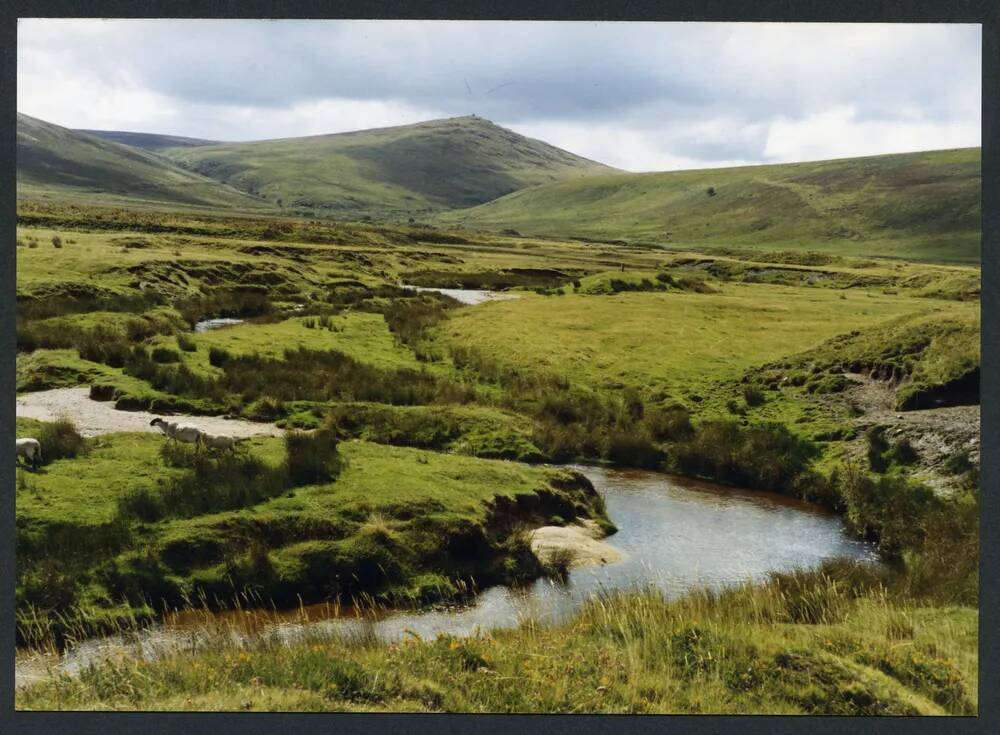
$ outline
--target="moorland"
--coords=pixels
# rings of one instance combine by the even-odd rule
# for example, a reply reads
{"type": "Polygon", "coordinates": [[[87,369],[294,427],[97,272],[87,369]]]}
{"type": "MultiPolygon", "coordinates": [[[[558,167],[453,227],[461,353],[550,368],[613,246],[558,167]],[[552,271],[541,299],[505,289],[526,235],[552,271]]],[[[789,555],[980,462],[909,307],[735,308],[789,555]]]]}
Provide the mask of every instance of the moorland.
{"type": "Polygon", "coordinates": [[[800,498],[840,513],[848,532],[874,545],[885,563],[879,568],[836,562],[726,591],[694,591],[679,600],[646,591],[592,599],[570,622],[554,626],[531,621],[512,631],[391,643],[320,635],[288,646],[266,637],[246,646],[220,636],[211,645],[154,660],[108,661],[18,689],[18,707],[507,711],[806,712],[840,714],[969,714],[976,710],[978,598],[979,150],[971,149],[738,169],[642,174],[619,172],[472,117],[362,133],[240,144],[68,129],[18,116],[17,391],[25,408],[38,396],[66,396],[64,416],[17,416],[17,432],[42,441],[43,465],[17,469],[18,641],[25,649],[70,646],[84,637],[143,627],[176,607],[291,606],[328,599],[402,608],[465,600],[485,586],[567,576],[572,557],[541,558],[531,549],[531,529],[593,521],[614,542],[615,521],[589,479],[567,462],[661,471],[800,498]],[[73,399],[167,416],[227,416],[263,427],[230,456],[174,446],[152,431],[84,431],[74,423],[73,399]],[[490,291],[477,306],[413,287],[490,291]],[[205,331],[206,319],[237,319],[239,323],[205,331]]]}

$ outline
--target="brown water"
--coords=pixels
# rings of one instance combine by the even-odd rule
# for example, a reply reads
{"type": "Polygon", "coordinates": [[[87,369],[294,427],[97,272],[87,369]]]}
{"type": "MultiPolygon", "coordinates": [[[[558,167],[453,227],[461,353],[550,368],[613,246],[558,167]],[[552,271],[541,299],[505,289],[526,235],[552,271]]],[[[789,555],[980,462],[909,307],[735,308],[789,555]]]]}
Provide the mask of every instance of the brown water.
{"type": "Polygon", "coordinates": [[[656,587],[672,598],[696,588],[718,588],[764,578],[771,572],[814,567],[829,559],[845,558],[878,563],[873,547],[848,536],[839,517],[816,506],[773,494],[741,490],[652,472],[576,467],[587,475],[606,500],[609,515],[620,531],[606,540],[624,552],[624,560],[611,565],[573,570],[565,584],[542,579],[522,588],[498,586],[483,591],[468,605],[417,611],[385,611],[361,613],[353,608],[328,604],[312,605],[291,611],[247,610],[216,613],[187,612],[169,616],[163,623],[131,637],[111,637],[85,641],[63,655],[19,656],[16,673],[19,686],[55,670],[72,673],[91,662],[107,656],[154,656],[171,649],[196,647],[211,629],[222,628],[237,639],[269,633],[289,642],[309,633],[335,632],[376,636],[388,640],[414,635],[426,638],[439,634],[468,635],[478,630],[513,627],[529,616],[544,622],[558,622],[577,610],[588,598],[603,591],[656,587]]]}

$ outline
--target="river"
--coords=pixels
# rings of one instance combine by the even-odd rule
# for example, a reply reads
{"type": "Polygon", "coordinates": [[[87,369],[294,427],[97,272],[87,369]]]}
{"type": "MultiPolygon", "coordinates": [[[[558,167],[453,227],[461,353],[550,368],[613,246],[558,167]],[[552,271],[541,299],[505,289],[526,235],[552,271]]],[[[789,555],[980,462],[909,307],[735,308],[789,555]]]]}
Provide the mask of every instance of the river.
{"type": "Polygon", "coordinates": [[[521,588],[496,586],[479,593],[470,604],[413,612],[383,612],[360,619],[353,609],[320,604],[289,611],[231,611],[220,613],[191,612],[175,616],[127,639],[115,636],[88,640],[62,654],[18,655],[15,678],[20,686],[59,670],[69,673],[109,655],[156,655],[160,652],[195,645],[208,629],[222,623],[237,637],[269,632],[290,641],[308,632],[361,632],[391,641],[412,633],[425,638],[444,633],[462,636],[481,630],[516,626],[528,616],[549,624],[565,619],[596,593],[652,587],[673,598],[697,588],[718,588],[764,578],[771,572],[814,567],[829,559],[844,558],[878,563],[874,548],[849,536],[838,516],[818,507],[779,495],[742,490],[646,471],[575,467],[586,474],[605,498],[609,515],[620,530],[606,540],[624,553],[623,560],[611,565],[573,569],[566,584],[543,579],[521,588]]]}
{"type": "Polygon", "coordinates": [[[465,305],[477,305],[488,301],[507,300],[518,298],[516,294],[507,293],[498,291],[471,289],[456,289],[403,285],[403,288],[420,292],[437,292],[448,296],[465,305]]]}

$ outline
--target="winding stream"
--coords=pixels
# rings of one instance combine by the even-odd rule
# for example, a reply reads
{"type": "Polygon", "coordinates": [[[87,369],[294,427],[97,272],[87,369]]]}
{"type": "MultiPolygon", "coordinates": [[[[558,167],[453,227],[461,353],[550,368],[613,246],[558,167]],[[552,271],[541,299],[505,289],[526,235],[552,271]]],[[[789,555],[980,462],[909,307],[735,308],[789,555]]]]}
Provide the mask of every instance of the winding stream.
{"type": "Polygon", "coordinates": [[[245,319],[219,317],[219,318],[206,319],[195,324],[193,331],[197,333],[201,333],[220,328],[237,325],[243,323],[245,319]]]}
{"type": "Polygon", "coordinates": [[[412,286],[403,284],[403,288],[420,292],[437,292],[451,297],[465,305],[477,305],[489,301],[516,299],[518,295],[498,291],[471,289],[460,289],[412,286]]]}
{"type": "Polygon", "coordinates": [[[425,638],[439,634],[468,635],[479,629],[514,627],[529,615],[545,623],[562,621],[598,592],[654,586],[673,598],[699,587],[718,588],[764,578],[771,572],[814,567],[828,559],[845,558],[878,563],[873,547],[848,536],[839,517],[816,506],[774,494],[740,490],[653,472],[579,467],[605,497],[609,515],[620,531],[606,540],[624,553],[624,560],[605,566],[573,569],[566,584],[541,579],[523,588],[495,587],[483,591],[468,605],[413,612],[386,612],[361,618],[351,609],[318,604],[291,611],[231,611],[215,614],[201,612],[179,614],[128,639],[116,636],[85,641],[61,656],[50,654],[19,655],[15,669],[18,687],[57,671],[71,673],[108,655],[151,656],[173,649],[195,646],[210,627],[222,622],[237,638],[265,631],[290,641],[304,634],[332,630],[376,635],[389,641],[412,633],[425,638]]]}

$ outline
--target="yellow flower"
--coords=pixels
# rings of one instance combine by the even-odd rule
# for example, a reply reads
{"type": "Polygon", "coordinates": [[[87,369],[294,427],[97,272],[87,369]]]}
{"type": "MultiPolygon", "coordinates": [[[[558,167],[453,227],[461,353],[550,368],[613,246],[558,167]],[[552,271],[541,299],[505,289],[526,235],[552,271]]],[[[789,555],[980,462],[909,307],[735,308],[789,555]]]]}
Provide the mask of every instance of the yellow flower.
{"type": "Polygon", "coordinates": [[[455,650],[460,647],[460,643],[457,641],[452,641],[449,645],[449,649],[451,650],[455,650]]]}

